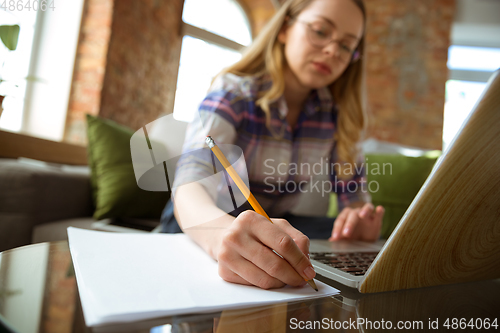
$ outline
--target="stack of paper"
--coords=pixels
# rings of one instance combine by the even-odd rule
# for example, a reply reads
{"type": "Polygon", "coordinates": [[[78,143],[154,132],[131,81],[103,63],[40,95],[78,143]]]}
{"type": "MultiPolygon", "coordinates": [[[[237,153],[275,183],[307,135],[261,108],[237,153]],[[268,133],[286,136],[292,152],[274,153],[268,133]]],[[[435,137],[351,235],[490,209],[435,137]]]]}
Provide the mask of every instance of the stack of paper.
{"type": "Polygon", "coordinates": [[[128,322],[164,316],[217,311],[323,297],[337,294],[338,290],[316,280],[319,292],[314,291],[309,285],[300,288],[286,287],[281,289],[265,290],[256,287],[234,284],[222,280],[218,274],[217,263],[210,257],[185,234],[170,235],[166,234],[131,234],[102,232],[68,228],[69,244],[85,319],[88,326],[94,326],[111,323],[128,322]]]}

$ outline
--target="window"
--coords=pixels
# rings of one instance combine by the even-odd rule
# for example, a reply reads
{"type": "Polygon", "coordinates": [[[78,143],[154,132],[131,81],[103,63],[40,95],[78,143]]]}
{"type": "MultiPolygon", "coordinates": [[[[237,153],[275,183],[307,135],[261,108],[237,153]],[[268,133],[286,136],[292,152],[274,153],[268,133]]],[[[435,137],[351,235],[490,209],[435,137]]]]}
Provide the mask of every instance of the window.
{"type": "Polygon", "coordinates": [[[249,25],[246,15],[236,0],[185,0],[183,14],[183,38],[174,107],[174,116],[176,120],[188,121],[192,120],[199,105],[205,96],[213,78],[219,71],[237,61],[241,58],[240,50],[251,43],[252,39],[249,25]]]}
{"type": "Polygon", "coordinates": [[[0,42],[0,78],[5,81],[0,83],[0,95],[6,96],[3,102],[3,112],[0,117],[0,129],[17,132],[21,130],[22,122],[22,115],[25,97],[26,85],[35,26],[36,16],[36,12],[27,10],[17,11],[15,6],[13,11],[10,11],[11,6],[7,6],[0,11],[0,25],[19,25],[20,29],[17,47],[14,51],[10,51],[4,44],[0,42]]]}
{"type": "Polygon", "coordinates": [[[45,11],[40,9],[39,2],[24,2],[25,6],[22,10],[15,9],[11,14],[18,18],[21,26],[18,49],[14,52],[19,52],[19,57],[16,61],[16,67],[12,69],[12,74],[19,83],[17,92],[9,102],[6,97],[4,102],[5,110],[0,119],[0,128],[21,132],[34,136],[56,141],[60,141],[63,136],[76,51],[84,0],[50,2],[45,11]],[[27,10],[29,5],[34,6],[38,10],[27,10]]]}
{"type": "Polygon", "coordinates": [[[447,148],[460,128],[486,87],[486,83],[495,70],[500,68],[500,48],[495,48],[460,46],[454,45],[449,48],[448,65],[450,72],[450,79],[446,84],[446,99],[444,113],[443,138],[443,150],[447,148]]]}
{"type": "Polygon", "coordinates": [[[481,47],[458,46],[454,45],[449,48],[448,68],[452,70],[479,71],[488,72],[492,72],[499,68],[500,64],[500,49],[481,47]]]}

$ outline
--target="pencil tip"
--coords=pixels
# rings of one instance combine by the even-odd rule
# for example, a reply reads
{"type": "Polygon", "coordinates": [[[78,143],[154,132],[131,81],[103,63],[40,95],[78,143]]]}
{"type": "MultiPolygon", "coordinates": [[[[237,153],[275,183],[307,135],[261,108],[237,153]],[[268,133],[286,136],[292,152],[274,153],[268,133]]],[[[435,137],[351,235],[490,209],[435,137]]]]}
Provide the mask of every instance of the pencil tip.
{"type": "Polygon", "coordinates": [[[318,292],[319,291],[313,279],[309,280],[307,282],[312,288],[318,292]]]}

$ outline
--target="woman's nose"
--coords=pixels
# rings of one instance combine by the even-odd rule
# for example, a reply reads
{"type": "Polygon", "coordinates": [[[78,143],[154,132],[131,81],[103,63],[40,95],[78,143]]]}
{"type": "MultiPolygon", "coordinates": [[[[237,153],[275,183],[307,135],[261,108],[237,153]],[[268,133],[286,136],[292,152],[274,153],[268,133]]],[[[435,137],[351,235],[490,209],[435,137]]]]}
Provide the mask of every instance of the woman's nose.
{"type": "Polygon", "coordinates": [[[330,55],[335,55],[333,56],[339,57],[340,55],[340,47],[338,42],[333,40],[331,42],[324,46],[323,51],[330,55]]]}

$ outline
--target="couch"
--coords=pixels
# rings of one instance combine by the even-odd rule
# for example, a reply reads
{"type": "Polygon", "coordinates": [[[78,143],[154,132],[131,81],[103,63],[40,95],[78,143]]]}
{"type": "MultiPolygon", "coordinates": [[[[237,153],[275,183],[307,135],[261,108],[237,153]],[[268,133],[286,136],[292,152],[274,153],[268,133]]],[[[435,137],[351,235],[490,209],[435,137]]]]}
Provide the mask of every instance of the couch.
{"type": "MultiPolygon", "coordinates": [[[[93,211],[89,178],[90,173],[88,167],[79,167],[65,166],[33,161],[26,159],[11,159],[1,158],[0,163],[0,251],[32,243],[35,228],[44,224],[56,221],[64,221],[70,219],[77,219],[72,221],[72,225],[89,228],[92,222],[91,218],[93,211]]],[[[54,231],[54,239],[61,238],[54,231]]]]}

